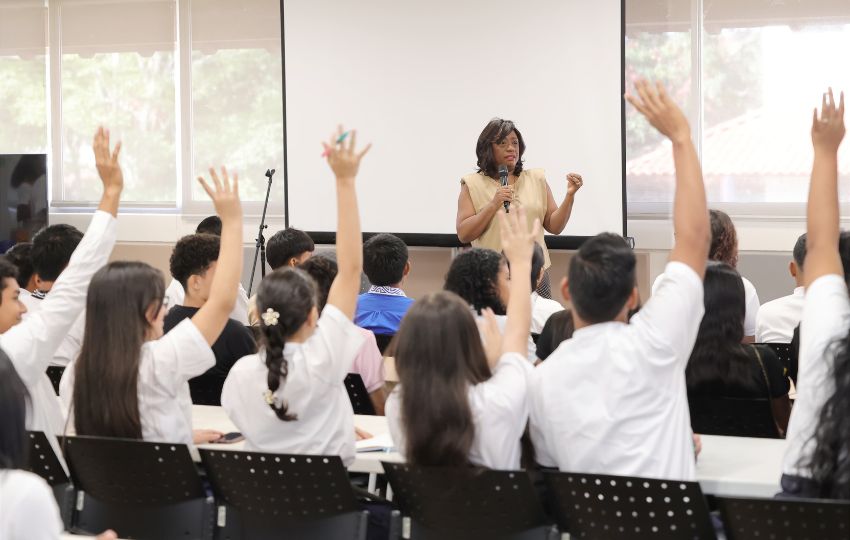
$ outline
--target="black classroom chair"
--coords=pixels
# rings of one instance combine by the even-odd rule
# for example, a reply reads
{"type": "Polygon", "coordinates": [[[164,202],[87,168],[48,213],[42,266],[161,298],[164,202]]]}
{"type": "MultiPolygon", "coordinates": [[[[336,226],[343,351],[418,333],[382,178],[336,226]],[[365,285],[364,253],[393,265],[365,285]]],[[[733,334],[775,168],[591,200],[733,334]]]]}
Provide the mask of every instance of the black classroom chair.
{"type": "Polygon", "coordinates": [[[75,490],[64,468],[44,433],[40,431],[28,431],[29,447],[29,454],[27,470],[43,478],[50,486],[59,507],[62,520],[66,530],[71,528],[75,501],[75,490]]]}
{"type": "Polygon", "coordinates": [[[700,397],[688,396],[692,428],[694,432],[700,434],[763,438],[782,438],[774,420],[770,401],[766,398],[757,399],[700,397]]]}
{"type": "Polygon", "coordinates": [[[761,344],[754,344],[769,347],[776,355],[781,364],[785,368],[786,374],[790,377],[792,369],[794,369],[792,365],[792,345],[789,343],[763,343],[761,344]]]}
{"type": "Polygon", "coordinates": [[[216,538],[220,540],[260,540],[284,538],[288,540],[303,540],[323,538],[345,540],[361,540],[365,538],[368,515],[358,504],[341,459],[337,456],[288,455],[200,449],[201,457],[220,509],[216,538]]]}
{"type": "Polygon", "coordinates": [[[394,501],[400,506],[402,518],[396,518],[395,526],[391,529],[391,540],[404,537],[413,540],[447,540],[477,538],[512,540],[554,540],[560,538],[557,528],[548,522],[530,477],[525,471],[499,471],[468,467],[459,468],[422,467],[405,464],[382,462],[394,495],[394,501]]]}
{"type": "Polygon", "coordinates": [[[349,373],[345,378],[344,383],[355,414],[360,415],[376,415],[375,409],[361,376],[356,373],[349,373]]]}
{"type": "Polygon", "coordinates": [[[189,380],[189,387],[192,403],[196,405],[221,406],[221,397],[224,379],[218,377],[202,375],[189,380]]]}
{"type": "Polygon", "coordinates": [[[59,395],[59,389],[62,376],[65,370],[65,366],[48,366],[46,370],[47,375],[52,385],[57,396],[59,395]]]}
{"type": "Polygon", "coordinates": [[[196,467],[186,445],[122,439],[77,436],[64,438],[64,450],[74,484],[85,496],[76,503],[75,530],[89,534],[95,534],[112,528],[122,538],[167,540],[212,539],[215,525],[215,505],[204,489],[196,467]]]}
{"type": "Polygon", "coordinates": [[[717,497],[715,500],[722,517],[728,540],[742,540],[755,538],[779,540],[845,540],[850,538],[850,502],[842,501],[807,499],[787,499],[733,498],[717,497]]]}
{"type": "Polygon", "coordinates": [[[706,502],[698,483],[618,476],[546,471],[544,477],[561,532],[569,532],[570,538],[583,539],[631,539],[650,538],[658,540],[711,539],[716,538],[706,502]]]}

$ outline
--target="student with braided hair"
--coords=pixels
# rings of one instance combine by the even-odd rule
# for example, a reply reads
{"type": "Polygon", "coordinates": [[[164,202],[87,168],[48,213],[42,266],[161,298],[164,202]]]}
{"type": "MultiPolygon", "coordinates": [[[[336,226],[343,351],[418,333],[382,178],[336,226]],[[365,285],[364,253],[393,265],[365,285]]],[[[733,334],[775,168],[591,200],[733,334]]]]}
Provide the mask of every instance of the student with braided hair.
{"type": "Polygon", "coordinates": [[[368,150],[356,151],[356,133],[352,131],[344,145],[341,129],[325,146],[328,162],[336,177],[338,225],[337,238],[338,272],[331,286],[324,309],[319,315],[317,289],[314,280],[302,269],[283,267],[266,276],[258,289],[257,309],[260,320],[260,353],[243,357],[233,366],[224,384],[221,398],[222,406],[230,418],[246,438],[246,448],[255,451],[282,453],[339,455],[348,466],[355,458],[354,414],[343,381],[364,341],[363,334],[352,321],[355,313],[362,266],[362,239],[355,187],[355,179],[361,159],[368,150]]]}

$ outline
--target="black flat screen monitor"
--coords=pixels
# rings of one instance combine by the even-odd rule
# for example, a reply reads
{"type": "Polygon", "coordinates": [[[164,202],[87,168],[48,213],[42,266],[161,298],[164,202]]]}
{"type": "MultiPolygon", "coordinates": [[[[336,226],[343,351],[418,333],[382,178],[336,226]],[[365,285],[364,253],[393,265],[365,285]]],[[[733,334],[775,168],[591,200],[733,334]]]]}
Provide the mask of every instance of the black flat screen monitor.
{"type": "Polygon", "coordinates": [[[19,242],[28,242],[38,230],[47,225],[48,217],[47,174],[47,154],[0,154],[0,253],[4,253],[12,246],[19,242]]]}

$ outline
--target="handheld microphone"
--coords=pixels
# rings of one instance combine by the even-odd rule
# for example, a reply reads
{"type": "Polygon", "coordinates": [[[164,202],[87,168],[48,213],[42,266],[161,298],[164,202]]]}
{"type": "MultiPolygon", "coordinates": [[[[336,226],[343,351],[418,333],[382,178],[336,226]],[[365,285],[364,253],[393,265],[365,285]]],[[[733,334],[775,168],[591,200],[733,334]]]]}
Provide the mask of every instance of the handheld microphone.
{"type": "MultiPolygon", "coordinates": [[[[503,165],[499,166],[499,171],[501,186],[505,187],[509,185],[508,176],[508,171],[507,166],[503,165]]],[[[506,214],[509,210],[510,202],[506,201],[503,203],[506,214]]]]}

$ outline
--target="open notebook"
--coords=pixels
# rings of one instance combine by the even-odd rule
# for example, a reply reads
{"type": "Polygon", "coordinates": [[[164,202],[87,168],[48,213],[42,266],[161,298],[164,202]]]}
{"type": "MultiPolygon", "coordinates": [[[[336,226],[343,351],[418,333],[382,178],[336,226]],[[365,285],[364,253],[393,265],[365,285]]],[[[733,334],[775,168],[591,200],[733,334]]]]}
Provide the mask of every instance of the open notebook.
{"type": "Polygon", "coordinates": [[[395,449],[392,439],[389,432],[366,439],[362,440],[356,442],[356,452],[389,452],[395,449]]]}

